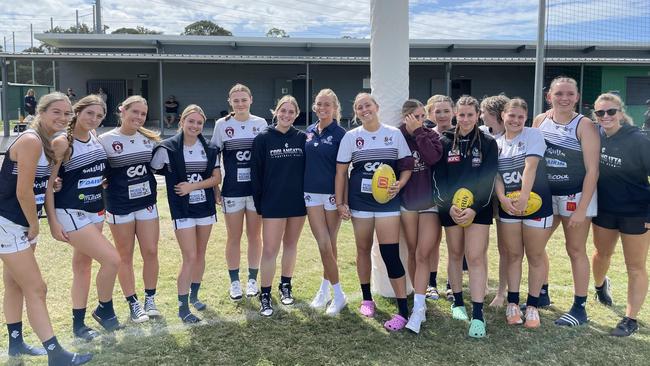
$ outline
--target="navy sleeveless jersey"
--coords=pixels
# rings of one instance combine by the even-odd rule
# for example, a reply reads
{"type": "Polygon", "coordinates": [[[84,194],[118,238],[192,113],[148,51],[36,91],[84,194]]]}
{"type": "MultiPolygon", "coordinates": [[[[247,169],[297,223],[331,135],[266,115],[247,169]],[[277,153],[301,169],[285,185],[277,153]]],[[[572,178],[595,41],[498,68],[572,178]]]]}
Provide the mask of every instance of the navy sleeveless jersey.
{"type": "Polygon", "coordinates": [[[552,194],[561,196],[575,194],[582,191],[582,186],[586,171],[584,164],[581,144],[577,137],[577,131],[580,121],[584,116],[579,114],[566,125],[557,123],[547,116],[540,125],[539,128],[544,136],[547,147],[545,153],[547,176],[552,194]]]}
{"type": "Polygon", "coordinates": [[[103,147],[96,136],[91,133],[89,140],[85,142],[75,139],[72,146],[72,152],[68,161],[64,162],[59,170],[59,175],[62,179],[62,189],[54,195],[56,208],[71,209],[76,209],[94,213],[102,211],[104,208],[102,182],[104,173],[107,168],[107,156],[103,147]]]}
{"type": "Polygon", "coordinates": [[[306,131],[305,156],[306,161],[304,179],[304,192],[324,194],[334,194],[334,183],[336,171],[336,159],[341,141],[346,132],[344,128],[339,125],[336,120],[334,121],[319,133],[317,129],[318,123],[309,126],[306,131]]]}
{"type": "MultiPolygon", "coordinates": [[[[12,144],[8,149],[0,169],[0,203],[0,216],[26,228],[29,225],[16,196],[16,190],[19,166],[17,162],[13,161],[9,158],[12,144]]],[[[36,203],[37,211],[40,214],[45,201],[45,193],[51,172],[51,167],[44,153],[42,151],[37,165],[33,189],[36,203]]],[[[35,131],[30,129],[21,134],[31,133],[38,135],[35,131]]],[[[14,142],[21,138],[19,136],[14,142]]]]}
{"type": "Polygon", "coordinates": [[[152,157],[154,142],[138,132],[129,136],[122,134],[117,128],[99,136],[99,140],[107,154],[109,165],[106,175],[109,187],[105,190],[107,210],[113,214],[123,215],[152,206],[156,203],[156,189],[157,183],[149,165],[152,157]]]}
{"type": "Polygon", "coordinates": [[[216,146],[220,150],[225,173],[222,186],[222,195],[225,197],[243,197],[252,195],[251,178],[251,153],[254,138],[268,126],[265,120],[252,114],[247,121],[241,122],[232,117],[227,120],[225,117],[220,119],[216,122],[210,145],[216,146]]]}

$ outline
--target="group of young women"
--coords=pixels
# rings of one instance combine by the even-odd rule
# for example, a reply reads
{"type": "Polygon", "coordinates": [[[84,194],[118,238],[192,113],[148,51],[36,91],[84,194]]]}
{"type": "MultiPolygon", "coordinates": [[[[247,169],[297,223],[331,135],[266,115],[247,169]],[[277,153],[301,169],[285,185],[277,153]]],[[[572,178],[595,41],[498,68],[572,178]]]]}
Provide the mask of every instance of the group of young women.
{"type": "Polygon", "coordinates": [[[310,305],[336,316],[348,303],[341,286],[337,261],[337,235],[342,220],[351,219],[356,243],[356,263],[362,296],[359,313],[372,318],[376,312],[370,287],[371,250],[375,233],[397,304],[397,313],[383,325],[391,332],[407,328],[417,333],[426,317],[425,297],[438,299],[437,276],[441,228],[445,229],[448,257],[448,284],[452,318],[469,322],[469,336],[481,338],[487,333],[482,304],[486,294],[489,227],[496,217],[499,249],[499,288],[492,305],[506,305],[506,322],[536,329],[540,324],[538,308],[550,304],[548,293],[549,258],[544,249],[553,231],[562,224],[573,273],[575,298],[572,308],[554,323],[569,326],[587,323],[586,302],[590,269],[586,243],[592,217],[595,248],[593,264],[597,298],[611,306],[610,280],[605,276],[617,241],[621,236],[629,280],[627,313],[611,334],[625,337],[638,329],[636,318],[647,293],[648,211],[650,200],[650,140],[631,125],[620,97],[605,93],[595,101],[595,123],[574,111],[579,98],[576,81],[562,76],[552,81],[547,98],[552,109],[534,119],[532,127],[526,127],[528,107],[522,98],[490,97],[480,103],[469,95],[456,100],[436,94],[424,105],[415,99],[404,102],[399,129],[380,122],[378,104],[371,94],[359,93],[353,103],[354,119],[361,125],[347,132],[340,126],[341,104],[332,89],[320,90],[311,108],[319,119],[304,132],[292,126],[301,110],[293,96],[281,97],[273,111],[274,125],[250,113],[253,96],[248,87],[237,83],[228,94],[233,112],[217,121],[210,143],[202,135],[206,117],[200,106],[190,105],[182,112],[177,135],[164,140],[143,127],[147,113],[147,100],[133,95],[119,105],[120,127],[98,136],[94,132],[107,113],[103,99],[91,94],[72,105],[63,93],[42,96],[32,128],[19,136],[9,149],[0,171],[0,245],[5,289],[4,310],[10,336],[9,354],[48,354],[51,365],[85,364],[93,355],[68,353],[55,338],[45,304],[45,286],[33,253],[39,229],[38,214],[45,204],[52,237],[73,246],[73,285],[71,289],[74,336],[90,341],[100,333],[84,324],[93,258],[101,264],[96,279],[98,303],[91,316],[108,332],[121,328],[113,307],[112,292],[117,277],[129,306],[131,321],[142,322],[160,315],[155,302],[158,273],[159,226],[155,174],[164,175],[172,221],[183,259],[177,281],[180,319],[187,324],[201,321],[190,309],[203,310],[207,306],[197,297],[205,267],[205,254],[218,204],[222,205],[227,231],[225,256],[231,283],[229,294],[235,302],[244,296],[239,274],[240,244],[246,221],[248,260],[247,298],[259,295],[261,316],[273,315],[271,290],[281,245],[282,255],[278,293],[282,305],[293,305],[292,280],[301,230],[307,217],[323,263],[323,279],[310,305]],[[378,203],[371,194],[373,173],[383,164],[391,166],[398,176],[387,203],[378,203]],[[137,237],[143,261],[144,307],[137,299],[132,255],[137,237]],[[30,321],[45,350],[23,343],[21,316],[24,297],[30,321]],[[400,229],[408,247],[408,275],[415,289],[412,312],[408,310],[405,268],[399,256],[400,229]],[[530,265],[525,314],[519,309],[523,254],[530,265]],[[471,322],[463,301],[462,280],[464,259],[467,263],[472,311],[471,322]],[[461,187],[470,191],[474,200],[464,209],[453,204],[452,196],[461,187]],[[526,215],[528,198],[533,194],[541,198],[541,209],[526,215]],[[115,246],[102,233],[103,221],[108,221],[115,246]]]}

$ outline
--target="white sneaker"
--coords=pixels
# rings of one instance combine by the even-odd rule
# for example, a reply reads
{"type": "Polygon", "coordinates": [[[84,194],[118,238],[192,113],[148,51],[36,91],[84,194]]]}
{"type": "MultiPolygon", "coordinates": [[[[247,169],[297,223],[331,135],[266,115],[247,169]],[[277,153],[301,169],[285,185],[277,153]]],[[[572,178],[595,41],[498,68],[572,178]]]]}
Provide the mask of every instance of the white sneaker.
{"type": "Polygon", "coordinates": [[[257,296],[259,292],[258,290],[257,283],[255,279],[249,279],[247,285],[246,296],[249,297],[253,297],[257,296]]]}
{"type": "Polygon", "coordinates": [[[240,281],[233,281],[235,282],[231,282],[231,284],[229,292],[230,298],[235,301],[241,300],[243,295],[241,286],[240,281]]]}
{"type": "Polygon", "coordinates": [[[422,307],[417,309],[414,309],[405,327],[415,333],[419,333],[420,329],[422,323],[426,321],[426,308],[422,307]]]}
{"type": "Polygon", "coordinates": [[[314,309],[322,309],[326,307],[328,303],[331,299],[331,296],[329,291],[324,292],[320,290],[316,293],[316,294],[311,303],[310,302],[310,307],[314,309]]]}
{"type": "Polygon", "coordinates": [[[347,298],[344,293],[343,296],[339,298],[340,297],[336,296],[334,298],[326,310],[326,315],[330,316],[334,316],[338,314],[347,304],[347,298]]]}

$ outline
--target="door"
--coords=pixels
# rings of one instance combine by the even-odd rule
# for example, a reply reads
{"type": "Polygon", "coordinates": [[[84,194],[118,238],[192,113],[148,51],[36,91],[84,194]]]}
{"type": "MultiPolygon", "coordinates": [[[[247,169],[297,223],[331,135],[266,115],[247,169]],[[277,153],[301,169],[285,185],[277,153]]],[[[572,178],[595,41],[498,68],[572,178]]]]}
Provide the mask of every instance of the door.
{"type": "Polygon", "coordinates": [[[114,80],[92,79],[87,81],[87,94],[97,94],[100,88],[107,94],[107,114],[104,123],[105,126],[117,126],[117,106],[125,99],[127,94],[126,87],[126,80],[114,80]]]}

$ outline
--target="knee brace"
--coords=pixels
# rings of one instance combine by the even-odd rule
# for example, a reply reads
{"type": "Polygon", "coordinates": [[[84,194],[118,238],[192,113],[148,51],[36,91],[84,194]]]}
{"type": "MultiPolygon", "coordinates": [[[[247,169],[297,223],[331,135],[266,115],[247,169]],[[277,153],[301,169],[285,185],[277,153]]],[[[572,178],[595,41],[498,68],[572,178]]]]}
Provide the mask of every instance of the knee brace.
{"type": "Polygon", "coordinates": [[[381,255],[387,269],[388,276],[390,279],[394,279],[399,278],[405,275],[405,271],[399,256],[399,246],[398,242],[393,244],[380,244],[379,247],[381,255]]]}

